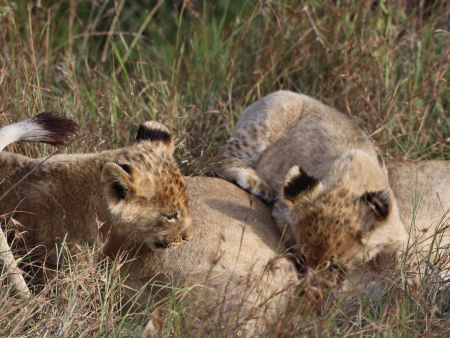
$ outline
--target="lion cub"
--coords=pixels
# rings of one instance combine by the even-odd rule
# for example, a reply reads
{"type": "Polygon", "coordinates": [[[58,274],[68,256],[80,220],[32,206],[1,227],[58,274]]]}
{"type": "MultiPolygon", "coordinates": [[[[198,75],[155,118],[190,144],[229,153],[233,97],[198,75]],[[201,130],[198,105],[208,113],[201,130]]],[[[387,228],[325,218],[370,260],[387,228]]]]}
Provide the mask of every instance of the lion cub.
{"type": "Polygon", "coordinates": [[[289,224],[293,236],[306,257],[308,265],[316,266],[325,261],[336,261],[350,270],[382,253],[394,253],[408,241],[408,235],[400,219],[397,203],[389,184],[385,168],[378,160],[376,148],[369,138],[351,119],[334,109],[310,97],[288,91],[278,91],[259,100],[245,109],[240,118],[233,136],[225,147],[222,172],[223,176],[268,202],[275,200],[273,215],[279,227],[289,224]]]}
{"type": "MultiPolygon", "coordinates": [[[[163,124],[152,121],[140,125],[134,144],[123,148],[90,154],[55,155],[47,159],[33,159],[20,155],[7,152],[0,152],[0,214],[19,222],[23,227],[17,225],[18,230],[23,230],[23,239],[28,248],[37,246],[46,251],[54,249],[56,243],[78,241],[82,240],[92,242],[96,239],[98,228],[105,234],[117,236],[128,242],[145,245],[154,250],[175,247],[192,236],[191,219],[188,207],[188,195],[185,182],[173,157],[173,144],[171,134],[163,124]]],[[[2,146],[18,140],[44,140],[39,133],[49,128],[37,118],[24,123],[6,127],[1,130],[2,146]],[[8,133],[3,131],[9,129],[8,133]]]]}

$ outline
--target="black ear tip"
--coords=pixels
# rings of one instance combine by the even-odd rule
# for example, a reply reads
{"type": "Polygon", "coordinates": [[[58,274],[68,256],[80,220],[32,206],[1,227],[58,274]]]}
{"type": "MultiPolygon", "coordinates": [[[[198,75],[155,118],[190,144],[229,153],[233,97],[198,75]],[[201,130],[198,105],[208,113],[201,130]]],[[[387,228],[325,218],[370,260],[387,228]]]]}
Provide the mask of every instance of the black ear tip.
{"type": "Polygon", "coordinates": [[[126,188],[121,184],[118,182],[113,182],[111,186],[116,195],[118,199],[125,199],[128,193],[126,188]]]}
{"type": "Polygon", "coordinates": [[[123,170],[129,174],[131,174],[131,172],[132,170],[130,165],[125,163],[118,163],[118,164],[123,170]]]}
{"type": "Polygon", "coordinates": [[[294,170],[298,172],[294,174],[290,171],[288,175],[292,175],[284,186],[283,190],[285,196],[295,197],[302,191],[310,190],[317,186],[319,182],[319,180],[309,175],[300,167],[296,167],[294,170]]]}
{"type": "Polygon", "coordinates": [[[378,191],[376,192],[366,192],[362,197],[363,200],[368,206],[372,211],[377,219],[385,219],[389,215],[391,202],[390,204],[389,191],[378,191]]]}
{"type": "Polygon", "coordinates": [[[170,143],[172,140],[171,134],[167,127],[161,123],[154,121],[149,121],[140,125],[136,136],[136,142],[145,140],[154,141],[160,141],[166,144],[170,143]]]}

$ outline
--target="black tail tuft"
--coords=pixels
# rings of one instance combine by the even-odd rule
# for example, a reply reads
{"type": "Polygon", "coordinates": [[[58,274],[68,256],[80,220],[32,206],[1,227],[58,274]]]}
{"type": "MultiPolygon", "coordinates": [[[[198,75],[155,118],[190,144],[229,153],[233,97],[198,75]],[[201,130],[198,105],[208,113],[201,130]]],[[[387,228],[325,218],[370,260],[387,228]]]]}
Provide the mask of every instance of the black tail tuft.
{"type": "Polygon", "coordinates": [[[35,123],[41,126],[45,131],[49,132],[49,138],[46,142],[53,145],[62,145],[67,143],[69,139],[78,129],[78,125],[72,120],[62,115],[49,112],[42,112],[31,119],[31,122],[35,123]]]}

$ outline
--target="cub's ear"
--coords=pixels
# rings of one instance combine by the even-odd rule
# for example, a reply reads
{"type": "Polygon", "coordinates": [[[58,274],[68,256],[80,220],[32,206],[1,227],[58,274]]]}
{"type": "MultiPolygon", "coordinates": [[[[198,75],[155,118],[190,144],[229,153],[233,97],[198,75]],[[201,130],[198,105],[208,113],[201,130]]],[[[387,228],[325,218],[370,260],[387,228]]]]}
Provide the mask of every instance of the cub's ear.
{"type": "Polygon", "coordinates": [[[136,142],[149,141],[153,142],[153,143],[165,146],[170,153],[173,153],[174,147],[173,143],[172,136],[169,130],[164,124],[154,121],[148,121],[140,125],[136,137],[136,142]]]}
{"type": "Polygon", "coordinates": [[[288,172],[285,179],[283,187],[283,193],[285,198],[293,203],[295,199],[301,192],[311,191],[319,184],[319,180],[307,174],[302,168],[298,166],[293,166],[288,172]]]}
{"type": "Polygon", "coordinates": [[[103,168],[101,174],[101,181],[106,184],[107,194],[112,198],[116,200],[120,200],[125,199],[131,195],[134,191],[133,186],[131,179],[131,169],[130,165],[126,164],[117,164],[112,162],[108,162],[103,168]]]}
{"type": "Polygon", "coordinates": [[[366,208],[365,208],[373,218],[374,220],[378,221],[386,219],[388,217],[391,207],[391,202],[389,196],[389,190],[381,190],[383,191],[371,192],[367,192],[360,197],[361,201],[366,208]]]}

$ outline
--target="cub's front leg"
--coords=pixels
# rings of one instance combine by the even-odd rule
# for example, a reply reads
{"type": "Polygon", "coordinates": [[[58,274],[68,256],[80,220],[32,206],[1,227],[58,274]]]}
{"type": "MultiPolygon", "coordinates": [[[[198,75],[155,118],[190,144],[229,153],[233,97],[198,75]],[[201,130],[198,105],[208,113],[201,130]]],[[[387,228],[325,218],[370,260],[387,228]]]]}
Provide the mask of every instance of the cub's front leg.
{"type": "Polygon", "coordinates": [[[261,177],[257,171],[241,162],[235,161],[224,161],[224,167],[221,173],[224,178],[229,181],[235,182],[239,186],[245,190],[259,197],[267,203],[271,203],[274,198],[274,192],[265,180],[261,177]]]}

